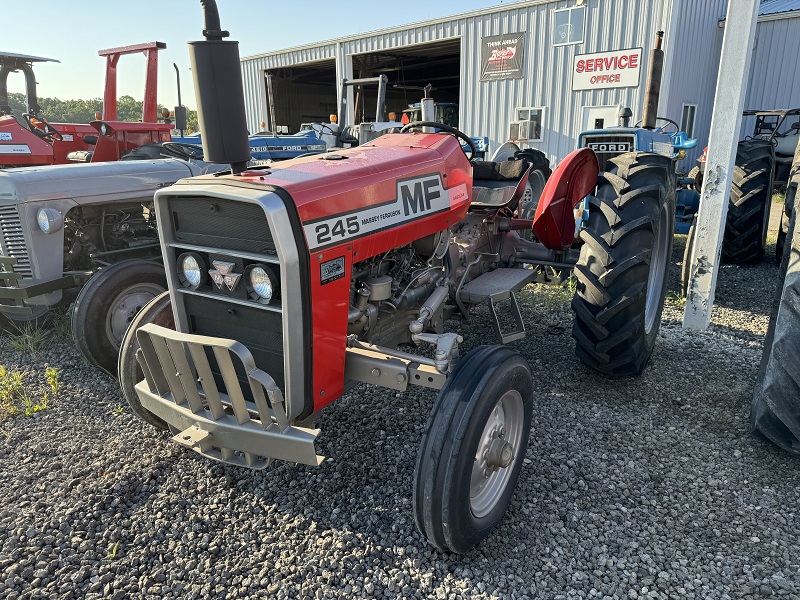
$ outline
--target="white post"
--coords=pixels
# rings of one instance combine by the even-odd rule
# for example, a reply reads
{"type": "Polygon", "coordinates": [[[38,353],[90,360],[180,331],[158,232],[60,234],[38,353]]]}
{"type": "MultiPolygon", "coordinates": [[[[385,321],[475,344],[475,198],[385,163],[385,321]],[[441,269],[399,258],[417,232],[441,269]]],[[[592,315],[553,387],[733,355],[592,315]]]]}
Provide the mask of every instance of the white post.
{"type": "Polygon", "coordinates": [[[693,252],[683,325],[684,329],[705,330],[710,323],[725,225],[744,100],[746,93],[759,6],[759,0],[730,0],[728,6],[706,164],[696,225],[696,237],[693,252]]]}

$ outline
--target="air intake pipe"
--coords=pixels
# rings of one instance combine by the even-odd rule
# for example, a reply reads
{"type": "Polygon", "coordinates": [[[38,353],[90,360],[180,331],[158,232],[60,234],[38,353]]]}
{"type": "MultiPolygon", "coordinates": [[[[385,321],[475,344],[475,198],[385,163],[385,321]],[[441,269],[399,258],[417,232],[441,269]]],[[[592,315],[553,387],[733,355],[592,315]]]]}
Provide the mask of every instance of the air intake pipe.
{"type": "Polygon", "coordinates": [[[223,40],[230,32],[221,30],[220,19],[215,0],[200,0],[205,16],[204,41],[189,42],[190,58],[197,102],[198,116],[205,160],[215,163],[229,163],[234,174],[244,171],[250,159],[250,152],[246,119],[242,78],[237,41],[223,40]]]}
{"type": "Polygon", "coordinates": [[[648,129],[655,129],[657,116],[664,59],[664,53],[661,48],[663,40],[664,32],[659,30],[656,34],[656,45],[652,52],[647,76],[645,100],[642,123],[643,128],[648,129]]]}

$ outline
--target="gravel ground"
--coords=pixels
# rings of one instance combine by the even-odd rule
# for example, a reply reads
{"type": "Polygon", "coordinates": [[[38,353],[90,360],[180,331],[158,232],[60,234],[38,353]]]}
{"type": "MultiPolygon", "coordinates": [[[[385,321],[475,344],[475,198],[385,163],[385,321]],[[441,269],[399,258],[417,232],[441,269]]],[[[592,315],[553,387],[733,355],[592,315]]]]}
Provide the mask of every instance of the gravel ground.
{"type": "MultiPolygon", "coordinates": [[[[800,521],[797,517],[798,460],[747,434],[745,425],[774,286],[775,266],[771,256],[761,266],[721,270],[712,329],[704,333],[682,332],[680,300],[668,301],[655,354],[645,375],[637,380],[610,381],[588,372],[574,357],[569,302],[552,293],[526,292],[524,311],[530,335],[515,345],[535,369],[536,405],[533,430],[517,492],[503,523],[488,540],[466,556],[442,555],[428,546],[415,529],[410,498],[417,447],[435,394],[423,390],[397,395],[363,385],[326,412],[318,447],[329,459],[319,468],[282,464],[261,473],[217,465],[182,449],[131,415],[111,379],[83,365],[68,341],[52,341],[37,358],[11,349],[8,337],[2,338],[2,365],[23,372],[30,393],[45,393],[44,364],[61,369],[61,388],[46,409],[32,417],[16,416],[0,422],[0,598],[129,598],[285,597],[566,598],[574,597],[653,598],[800,598],[800,521]]],[[[490,339],[485,312],[466,333],[469,341],[490,339]]],[[[672,289],[677,289],[682,240],[679,235],[674,257],[672,289]]]]}

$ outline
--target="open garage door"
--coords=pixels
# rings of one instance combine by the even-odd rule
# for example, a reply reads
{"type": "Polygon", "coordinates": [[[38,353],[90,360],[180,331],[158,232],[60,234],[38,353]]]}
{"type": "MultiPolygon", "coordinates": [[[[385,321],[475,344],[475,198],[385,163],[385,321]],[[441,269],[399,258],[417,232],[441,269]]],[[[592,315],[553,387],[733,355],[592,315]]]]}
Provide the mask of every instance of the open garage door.
{"type": "MultiPolygon", "coordinates": [[[[337,97],[338,85],[336,79],[336,68],[335,59],[321,61],[274,69],[266,73],[272,75],[273,92],[277,126],[281,128],[286,127],[287,133],[295,133],[300,130],[301,123],[316,122],[328,122],[330,115],[337,113],[337,97]]],[[[266,126],[271,129],[273,125],[267,122],[266,126]]]]}
{"type": "MultiPolygon", "coordinates": [[[[432,96],[438,103],[458,103],[460,87],[460,39],[451,39],[433,43],[407,46],[370,53],[353,55],[353,78],[376,77],[383,74],[388,77],[386,100],[387,112],[395,112],[399,119],[403,112],[410,104],[419,102],[423,95],[423,87],[429,84],[433,85],[432,96]]],[[[357,117],[356,122],[374,121],[377,96],[377,89],[374,85],[355,89],[354,102],[357,117]]]]}

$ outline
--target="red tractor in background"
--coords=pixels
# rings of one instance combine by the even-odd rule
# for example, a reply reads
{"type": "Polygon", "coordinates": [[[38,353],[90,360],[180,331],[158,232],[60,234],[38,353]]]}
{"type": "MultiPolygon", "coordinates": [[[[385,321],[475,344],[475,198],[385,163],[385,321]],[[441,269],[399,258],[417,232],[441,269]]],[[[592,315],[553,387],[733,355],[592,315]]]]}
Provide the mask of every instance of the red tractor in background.
{"type": "Polygon", "coordinates": [[[52,59],[16,54],[0,53],[0,167],[27,166],[109,161],[119,160],[126,153],[139,146],[149,143],[170,141],[173,126],[168,122],[159,122],[157,107],[157,85],[158,51],[167,47],[163,42],[152,42],[98,51],[98,55],[106,57],[106,74],[102,116],[88,124],[48,123],[38,102],[33,62],[59,62],[52,59]],[[147,62],[142,122],[117,122],[117,65],[121,55],[145,53],[147,62]],[[18,117],[13,114],[8,97],[7,81],[10,73],[20,71],[25,75],[27,112],[18,117]]]}

